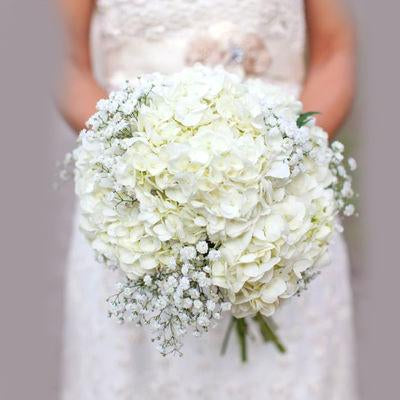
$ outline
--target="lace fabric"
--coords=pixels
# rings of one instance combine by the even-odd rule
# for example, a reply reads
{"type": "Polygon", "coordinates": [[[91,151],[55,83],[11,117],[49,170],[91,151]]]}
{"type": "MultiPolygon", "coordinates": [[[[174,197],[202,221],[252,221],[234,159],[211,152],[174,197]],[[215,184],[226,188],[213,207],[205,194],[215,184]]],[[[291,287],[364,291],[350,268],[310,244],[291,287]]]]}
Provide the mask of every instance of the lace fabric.
{"type": "MultiPolygon", "coordinates": [[[[237,344],[232,336],[226,356],[221,357],[219,353],[227,323],[226,319],[207,335],[201,338],[187,337],[183,358],[163,358],[158,354],[145,330],[127,325],[118,325],[107,318],[106,298],[114,292],[113,282],[118,281],[118,273],[107,270],[95,261],[91,250],[79,231],[76,217],[74,233],[71,245],[67,278],[63,400],[157,400],[170,397],[176,400],[244,400],[356,400],[353,375],[353,343],[351,294],[349,284],[347,251],[342,238],[338,236],[331,248],[332,258],[331,264],[301,297],[295,298],[283,305],[276,315],[280,335],[289,352],[282,356],[270,345],[265,345],[254,330],[254,339],[249,345],[249,363],[241,365],[237,344]]],[[[287,87],[295,92],[301,87],[304,64],[304,14],[302,0],[98,0],[93,33],[96,69],[104,85],[110,88],[118,86],[123,80],[148,72],[175,72],[194,61],[226,63],[229,67],[287,87]]]]}
{"type": "MultiPolygon", "coordinates": [[[[164,72],[174,72],[186,66],[194,43],[197,39],[212,35],[217,42],[229,41],[229,33],[255,36],[268,51],[268,68],[262,68],[256,76],[282,84],[295,86],[302,82],[304,71],[304,41],[305,41],[303,4],[301,0],[228,0],[99,0],[96,14],[97,40],[102,68],[102,82],[111,87],[118,86],[123,80],[128,79],[139,73],[159,71],[164,72]]],[[[260,53],[256,53],[256,58],[260,58],[260,53]]]]}
{"type": "Polygon", "coordinates": [[[250,0],[162,0],[98,0],[97,9],[100,14],[105,16],[103,30],[105,34],[116,37],[131,36],[141,36],[151,40],[163,40],[165,36],[180,35],[185,29],[206,29],[212,21],[224,19],[238,23],[245,30],[259,33],[274,38],[284,38],[300,47],[302,46],[302,35],[298,35],[303,28],[302,15],[303,1],[295,0],[274,0],[270,1],[250,0]]]}

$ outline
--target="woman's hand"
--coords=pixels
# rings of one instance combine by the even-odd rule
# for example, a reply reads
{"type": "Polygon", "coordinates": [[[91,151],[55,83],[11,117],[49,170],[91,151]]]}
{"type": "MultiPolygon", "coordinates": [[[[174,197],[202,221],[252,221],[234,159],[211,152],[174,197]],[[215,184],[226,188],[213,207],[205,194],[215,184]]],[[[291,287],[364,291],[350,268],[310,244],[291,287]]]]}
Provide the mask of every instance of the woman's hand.
{"type": "Polygon", "coordinates": [[[349,17],[341,4],[341,0],[305,0],[307,21],[309,52],[308,69],[304,87],[301,97],[305,111],[318,111],[317,123],[328,132],[331,140],[336,131],[343,121],[350,108],[354,92],[354,67],[355,61],[353,28],[349,17]]]}
{"type": "Polygon", "coordinates": [[[77,132],[84,128],[86,120],[95,112],[95,105],[100,98],[106,97],[106,93],[96,81],[93,75],[90,54],[90,27],[94,4],[94,0],[59,0],[61,12],[64,23],[67,46],[67,58],[65,62],[63,81],[59,90],[58,101],[59,107],[64,117],[71,127],[77,132]]]}

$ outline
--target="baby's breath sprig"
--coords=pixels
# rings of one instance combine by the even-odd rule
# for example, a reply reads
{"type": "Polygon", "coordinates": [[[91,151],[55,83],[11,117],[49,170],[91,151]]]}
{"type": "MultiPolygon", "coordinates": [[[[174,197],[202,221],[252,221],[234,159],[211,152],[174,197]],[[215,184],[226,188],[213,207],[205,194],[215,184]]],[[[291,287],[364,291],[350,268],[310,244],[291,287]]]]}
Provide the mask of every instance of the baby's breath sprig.
{"type": "Polygon", "coordinates": [[[344,147],[342,143],[338,141],[334,141],[331,145],[331,149],[333,153],[331,161],[329,166],[331,171],[334,176],[334,181],[332,185],[337,205],[338,211],[343,213],[346,216],[350,216],[354,214],[355,208],[353,203],[354,193],[352,186],[352,178],[347,170],[354,171],[357,166],[356,161],[352,158],[347,159],[348,168],[345,167],[344,147]]]}
{"type": "Polygon", "coordinates": [[[196,337],[207,331],[221,318],[221,312],[230,310],[231,304],[224,299],[224,295],[218,287],[212,284],[210,267],[208,265],[209,260],[218,258],[219,254],[217,250],[211,248],[206,241],[199,241],[196,246],[187,246],[181,248],[178,259],[172,265],[169,271],[163,270],[135,279],[127,279],[122,283],[118,283],[118,292],[109,298],[108,302],[111,307],[109,316],[121,323],[131,320],[140,326],[148,326],[153,334],[152,341],[156,342],[158,349],[162,355],[175,354],[181,355],[182,339],[185,334],[191,330],[196,337]]]}

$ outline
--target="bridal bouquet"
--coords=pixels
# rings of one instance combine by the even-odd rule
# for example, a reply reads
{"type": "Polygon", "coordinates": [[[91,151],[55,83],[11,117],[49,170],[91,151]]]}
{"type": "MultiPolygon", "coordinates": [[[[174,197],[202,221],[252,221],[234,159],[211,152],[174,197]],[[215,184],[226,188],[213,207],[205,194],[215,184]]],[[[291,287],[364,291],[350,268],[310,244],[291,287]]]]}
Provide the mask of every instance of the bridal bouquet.
{"type": "Polygon", "coordinates": [[[344,163],[343,145],[338,142],[329,145],[326,133],[316,125],[311,113],[303,113],[301,103],[278,88],[258,81],[245,81],[220,69],[195,67],[171,76],[157,74],[140,77],[98,103],[96,112],[80,135],[78,147],[74,152],[76,191],[80,199],[81,228],[101,262],[123,271],[124,280],[108,300],[111,306],[110,316],[121,322],[128,321],[149,326],[159,350],[164,355],[181,351],[183,337],[188,331],[200,336],[221,318],[221,313],[229,311],[233,317],[232,323],[239,335],[243,358],[245,354],[246,318],[254,318],[266,340],[271,340],[283,351],[282,345],[273,330],[270,319],[280,304],[301,291],[318,272],[337,224],[335,216],[342,211],[347,215],[353,214],[351,179],[345,166],[355,167],[353,158],[344,163]]]}

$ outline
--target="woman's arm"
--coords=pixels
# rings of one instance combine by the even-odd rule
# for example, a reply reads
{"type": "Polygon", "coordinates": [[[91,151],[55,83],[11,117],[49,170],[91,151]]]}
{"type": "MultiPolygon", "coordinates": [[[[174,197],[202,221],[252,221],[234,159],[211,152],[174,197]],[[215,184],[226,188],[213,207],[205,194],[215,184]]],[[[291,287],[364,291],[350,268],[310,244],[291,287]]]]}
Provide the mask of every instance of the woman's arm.
{"type": "Polygon", "coordinates": [[[94,113],[96,104],[99,99],[106,97],[106,93],[95,80],[93,75],[90,54],[90,25],[94,4],[94,0],[59,0],[62,17],[64,22],[67,51],[63,80],[58,96],[58,101],[61,112],[68,123],[75,131],[79,131],[84,128],[86,120],[94,113]]]}
{"type": "Polygon", "coordinates": [[[354,92],[354,66],[355,62],[354,45],[354,36],[351,22],[342,5],[340,0],[305,0],[309,47],[309,62],[307,76],[301,97],[306,111],[317,111],[321,113],[317,118],[317,123],[329,133],[330,138],[334,137],[335,132],[341,124],[350,108],[354,92]]]}

